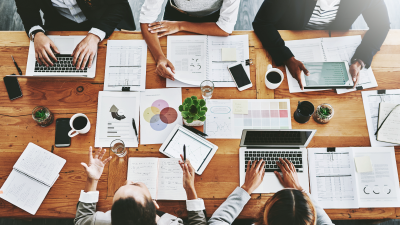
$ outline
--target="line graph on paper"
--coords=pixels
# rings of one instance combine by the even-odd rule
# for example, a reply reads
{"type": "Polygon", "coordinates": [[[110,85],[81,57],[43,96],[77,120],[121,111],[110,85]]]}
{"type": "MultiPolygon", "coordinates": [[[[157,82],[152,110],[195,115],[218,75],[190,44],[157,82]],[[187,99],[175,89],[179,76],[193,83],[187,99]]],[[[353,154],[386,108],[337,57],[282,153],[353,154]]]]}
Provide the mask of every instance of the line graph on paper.
{"type": "Polygon", "coordinates": [[[215,117],[213,119],[212,117],[213,123],[208,123],[207,126],[207,135],[211,137],[212,136],[213,137],[217,136],[220,138],[230,138],[231,136],[232,131],[231,130],[232,128],[230,116],[228,120],[222,120],[222,121],[215,117]]]}
{"type": "Polygon", "coordinates": [[[230,100],[211,100],[207,102],[207,106],[209,110],[207,111],[206,115],[205,128],[205,132],[208,136],[208,138],[231,138],[233,126],[232,125],[232,119],[231,115],[232,109],[232,105],[230,100]]]}

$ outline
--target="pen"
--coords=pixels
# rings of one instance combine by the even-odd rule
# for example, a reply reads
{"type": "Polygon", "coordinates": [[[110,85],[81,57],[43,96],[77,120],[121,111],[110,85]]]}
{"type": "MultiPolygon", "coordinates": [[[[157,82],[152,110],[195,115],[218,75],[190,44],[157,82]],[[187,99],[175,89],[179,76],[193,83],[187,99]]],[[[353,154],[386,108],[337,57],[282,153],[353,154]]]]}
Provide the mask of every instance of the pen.
{"type": "Polygon", "coordinates": [[[18,66],[12,55],[11,56],[13,61],[16,68],[17,68],[19,75],[22,75],[22,71],[21,70],[18,66]]]}
{"type": "Polygon", "coordinates": [[[186,163],[186,147],[184,143],[183,149],[184,159],[184,163],[186,163]]]}
{"type": "Polygon", "coordinates": [[[138,144],[139,145],[138,135],[136,127],[135,120],[136,119],[132,118],[132,123],[133,129],[134,129],[138,144]]]}

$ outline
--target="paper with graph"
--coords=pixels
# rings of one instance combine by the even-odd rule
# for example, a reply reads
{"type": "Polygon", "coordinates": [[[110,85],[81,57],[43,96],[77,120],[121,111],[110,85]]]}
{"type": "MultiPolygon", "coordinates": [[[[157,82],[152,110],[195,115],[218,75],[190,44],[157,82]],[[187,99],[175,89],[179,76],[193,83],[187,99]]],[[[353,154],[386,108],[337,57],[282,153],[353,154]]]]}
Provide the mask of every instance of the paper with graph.
{"type": "Polygon", "coordinates": [[[247,114],[240,114],[234,113],[233,106],[233,102],[236,100],[218,100],[212,99],[207,101],[208,110],[206,114],[205,131],[209,138],[241,139],[243,129],[291,129],[291,124],[290,99],[249,99],[247,106],[247,114]]]}
{"type": "Polygon", "coordinates": [[[135,182],[141,182],[145,184],[149,190],[152,197],[152,199],[161,200],[186,200],[186,193],[183,187],[183,173],[181,168],[178,162],[180,159],[168,158],[137,157],[130,157],[128,161],[128,169],[127,180],[135,182]]]}

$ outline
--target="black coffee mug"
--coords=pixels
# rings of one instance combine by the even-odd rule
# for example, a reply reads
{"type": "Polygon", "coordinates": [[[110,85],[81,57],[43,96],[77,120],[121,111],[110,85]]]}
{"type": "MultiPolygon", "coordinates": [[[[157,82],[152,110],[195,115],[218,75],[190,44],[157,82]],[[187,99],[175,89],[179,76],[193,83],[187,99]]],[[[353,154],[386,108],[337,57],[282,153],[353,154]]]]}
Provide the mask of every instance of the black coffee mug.
{"type": "Polygon", "coordinates": [[[300,102],[299,100],[298,105],[298,106],[295,112],[294,113],[294,118],[296,122],[300,123],[304,123],[308,122],[310,118],[314,112],[314,106],[311,102],[307,101],[304,101],[300,102]]]}

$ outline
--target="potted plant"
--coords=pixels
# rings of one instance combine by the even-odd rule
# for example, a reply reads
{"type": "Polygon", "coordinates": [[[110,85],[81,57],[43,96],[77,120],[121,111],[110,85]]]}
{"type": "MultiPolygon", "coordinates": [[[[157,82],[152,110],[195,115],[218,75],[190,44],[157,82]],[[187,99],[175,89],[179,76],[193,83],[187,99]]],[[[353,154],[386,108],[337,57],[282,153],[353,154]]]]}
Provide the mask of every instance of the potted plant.
{"type": "Polygon", "coordinates": [[[334,110],[332,106],[326,103],[322,103],[324,104],[319,105],[313,115],[314,120],[319,123],[324,124],[329,122],[333,116],[334,114],[334,110]]]}
{"type": "Polygon", "coordinates": [[[179,107],[179,111],[180,111],[184,121],[184,124],[188,126],[201,126],[203,125],[206,118],[206,116],[205,115],[208,109],[207,109],[205,100],[201,99],[197,99],[196,95],[185,99],[183,103],[179,107]]]}
{"type": "Polygon", "coordinates": [[[34,108],[32,112],[32,117],[41,127],[45,127],[50,125],[51,124],[52,124],[54,118],[53,115],[49,109],[43,106],[38,106],[34,108]]]}

